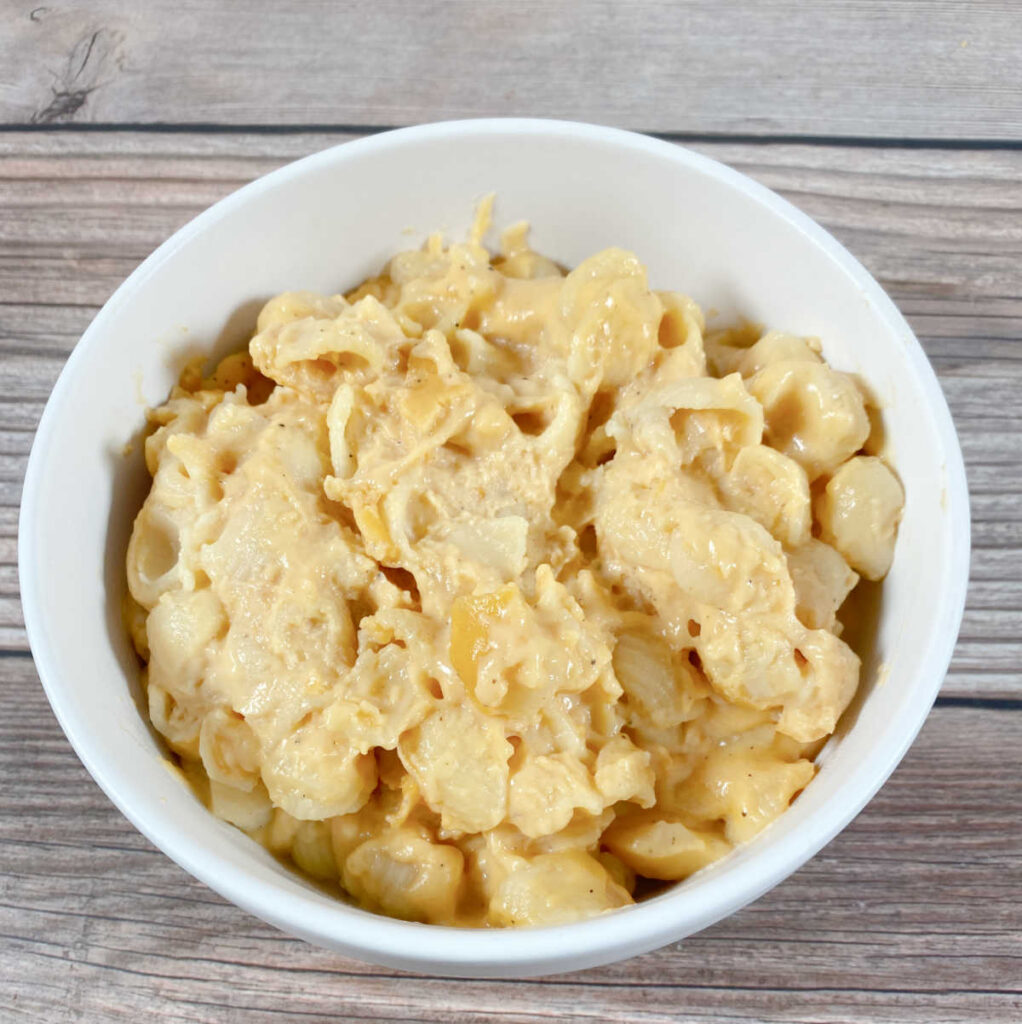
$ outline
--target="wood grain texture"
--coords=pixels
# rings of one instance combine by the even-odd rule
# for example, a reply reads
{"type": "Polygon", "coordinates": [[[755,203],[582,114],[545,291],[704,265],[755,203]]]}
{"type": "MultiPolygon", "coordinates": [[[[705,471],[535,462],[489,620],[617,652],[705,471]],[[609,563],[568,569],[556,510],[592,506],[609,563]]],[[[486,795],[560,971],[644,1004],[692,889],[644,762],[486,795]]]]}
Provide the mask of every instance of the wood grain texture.
{"type": "Polygon", "coordinates": [[[697,936],[644,957],[587,972],[533,981],[457,981],[416,977],[358,963],[286,937],[221,900],[159,853],[120,816],[79,765],[46,705],[29,658],[4,659],[0,717],[0,1020],[26,1022],[210,1021],[219,1024],[256,1020],[547,1021],[820,1021],[1017,1022],[1022,1016],[1022,903],[1018,895],[1018,853],[1022,840],[1022,764],[1011,754],[1022,745],[1022,714],[1004,710],[937,708],[902,766],[857,821],[800,872],[751,907],[697,936]]]}
{"type": "Polygon", "coordinates": [[[2,0],[3,31],[0,35],[0,121],[13,124],[116,123],[390,125],[458,117],[521,114],[589,120],[645,130],[676,132],[1018,140],[1022,124],[1017,61],[1022,42],[1022,19],[1013,0],[899,0],[836,0],[822,4],[794,0],[745,0],[724,4],[708,0],[571,0],[434,0],[423,2],[334,3],[318,0],[272,5],[256,0],[217,4],[196,0],[96,0],[87,4],[2,0]]]}
{"type": "Polygon", "coordinates": [[[1022,18],[1017,0],[737,0],[566,0],[378,0],[374,3],[177,0],[0,1],[0,615],[0,1022],[257,1021],[674,1022],[992,1022],[1022,1021],[1022,761],[1022,414],[1016,397],[1022,385],[1022,18]],[[974,551],[966,618],[939,704],[899,770],[858,819],[800,872],[749,908],[683,943],[609,968],[533,981],[467,981],[416,977],[347,960],[284,936],[225,902],[177,868],[122,819],[81,767],[48,708],[27,650],[18,595],[16,541],[21,482],[36,423],[64,360],[103,302],[152,249],[203,208],[261,173],[370,128],[454,117],[517,114],[575,118],[669,134],[775,188],[832,231],[877,277],[906,314],[938,372],[963,442],[971,491],[974,551]]]}
{"type": "MultiPolygon", "coordinates": [[[[787,196],[835,233],[887,288],[908,317],[936,367],[960,432],[972,490],[974,554],[968,608],[945,693],[992,697],[1022,695],[1022,638],[1022,483],[1022,413],[1015,397],[1022,386],[1022,151],[967,151],[718,143],[695,147],[731,164],[787,196]]],[[[0,647],[26,651],[16,580],[16,507],[35,425],[66,355],[107,296],[156,245],[200,210],[252,178],[289,160],[350,137],[345,135],[79,133],[0,133],[0,356],[8,385],[0,396],[0,647]]]]}

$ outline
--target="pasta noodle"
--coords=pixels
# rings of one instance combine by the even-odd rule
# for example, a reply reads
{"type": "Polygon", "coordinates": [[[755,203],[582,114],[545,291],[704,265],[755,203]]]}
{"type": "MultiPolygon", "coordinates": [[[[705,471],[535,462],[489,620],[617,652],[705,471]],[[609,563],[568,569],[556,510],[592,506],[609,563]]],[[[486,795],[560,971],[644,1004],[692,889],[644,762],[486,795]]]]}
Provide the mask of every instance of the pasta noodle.
{"type": "Polygon", "coordinates": [[[469,240],[447,246],[438,235],[344,297],[290,291],[265,304],[247,351],[232,355],[207,379],[193,369],[152,417],[145,458],[154,481],[129,542],[127,625],[144,665],[150,717],[212,809],[314,878],[337,884],[366,909],[417,921],[477,926],[550,925],[631,904],[639,878],[678,881],[717,859],[773,822],[814,776],[814,757],[856,691],[860,661],[840,637],[839,608],[860,577],[879,580],[890,566],[905,493],[889,465],[864,451],[871,425],[856,380],[826,364],[816,340],[746,329],[709,335],[700,308],[684,295],[652,291],[637,256],[609,248],[568,272],[528,248],[525,225],[510,228],[496,257],[481,244],[490,211],[485,203],[469,240]]]}

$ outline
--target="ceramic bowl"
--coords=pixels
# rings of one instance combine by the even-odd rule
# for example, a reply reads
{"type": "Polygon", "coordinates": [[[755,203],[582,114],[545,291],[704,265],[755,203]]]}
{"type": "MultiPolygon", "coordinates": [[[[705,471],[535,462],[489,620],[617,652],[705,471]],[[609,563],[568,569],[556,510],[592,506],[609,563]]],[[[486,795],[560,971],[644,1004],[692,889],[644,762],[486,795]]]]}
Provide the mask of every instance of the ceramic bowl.
{"type": "Polygon", "coordinates": [[[39,674],[60,723],[88,771],[130,821],[173,860],[229,900],[289,933],[360,959],[444,975],[517,976],[560,972],[629,957],[691,934],[732,913],[791,874],[850,822],[893,771],[922,725],[943,680],[960,622],[967,582],[969,531],[967,490],[958,440],[936,377],[912,331],[879,285],[837,241],[789,203],[736,171],[676,145],[608,128],[537,120],[481,120],[428,125],[376,135],[299,160],[244,187],[197,217],[153,253],[115,293],[79,341],[48,401],[29,460],[20,520],[19,558],[25,621],[39,674]],[[860,697],[820,756],[818,776],[779,821],[725,859],[653,899],[593,920],[549,928],[474,931],[402,922],[364,912],[316,889],[234,828],[215,819],[168,767],[166,753],[140,711],[137,667],[119,618],[126,539],[148,483],[138,444],[146,404],[162,402],[188,357],[241,344],[263,300],[288,288],[332,292],[352,286],[435,229],[463,236],[479,197],[495,191],[497,226],[525,218],[533,224],[533,247],[568,266],[609,245],[633,249],[648,267],[653,287],[681,290],[722,315],[822,338],[827,361],[864,379],[879,403],[891,458],[908,495],[894,562],[873,617],[860,697]]]}

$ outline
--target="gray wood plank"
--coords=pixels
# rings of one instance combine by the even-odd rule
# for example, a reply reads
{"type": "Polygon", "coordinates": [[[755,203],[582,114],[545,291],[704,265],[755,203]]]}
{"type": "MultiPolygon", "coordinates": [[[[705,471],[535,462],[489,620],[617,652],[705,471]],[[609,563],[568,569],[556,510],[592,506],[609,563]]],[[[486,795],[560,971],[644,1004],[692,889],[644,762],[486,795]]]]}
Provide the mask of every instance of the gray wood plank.
{"type": "MultiPolygon", "coordinates": [[[[1022,177],[1022,152],[855,148],[811,145],[703,144],[696,148],[734,165],[788,196],[833,231],[870,268],[907,314],[937,369],[959,428],[970,477],[975,547],[970,595],[962,633],[944,693],[998,697],[1022,694],[1022,584],[1021,416],[1016,399],[1022,379],[1022,212],[1017,184],[1022,177]]],[[[67,133],[30,134],[0,132],[0,353],[7,385],[0,396],[0,648],[26,650],[16,579],[16,508],[34,427],[65,357],[100,305],[149,251],[206,205],[280,163],[350,137],[346,135],[67,133]]]]}
{"type": "Polygon", "coordinates": [[[253,1020],[550,1021],[818,1021],[1014,1022],[1022,1017],[1022,906],[1017,893],[1018,851],[1022,842],[1022,765],[1012,754],[1022,742],[1022,714],[1008,710],[937,708],[904,763],[863,814],[809,865],[757,903],[696,937],[641,958],[583,973],[533,981],[498,982],[429,980],[362,964],[292,940],[225,903],[166,859],[124,820],[85,774],[49,712],[28,657],[0,661],[0,948],[0,1019],[25,1022],[208,1021],[220,1024],[253,1020]]]}
{"type": "Polygon", "coordinates": [[[0,121],[14,124],[117,123],[393,125],[469,116],[520,115],[573,118],[661,132],[1018,140],[1022,121],[1017,62],[1022,51],[1022,21],[1013,0],[844,0],[809,4],[794,0],[741,0],[735,3],[590,0],[553,4],[535,0],[434,0],[422,3],[388,0],[370,4],[244,0],[227,4],[182,0],[138,4],[128,0],[40,6],[35,0],[4,0],[0,55],[0,121]]]}

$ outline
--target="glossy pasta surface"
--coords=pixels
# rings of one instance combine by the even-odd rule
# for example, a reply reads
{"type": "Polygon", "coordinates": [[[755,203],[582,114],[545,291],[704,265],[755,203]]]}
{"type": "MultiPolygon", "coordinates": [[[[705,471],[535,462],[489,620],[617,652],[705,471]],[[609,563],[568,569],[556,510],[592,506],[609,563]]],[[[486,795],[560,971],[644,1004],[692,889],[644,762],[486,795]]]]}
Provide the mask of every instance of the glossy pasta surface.
{"type": "Polygon", "coordinates": [[[266,304],[247,351],[224,361],[209,379],[190,372],[152,417],[145,453],[153,481],[128,550],[129,626],[144,667],[150,717],[215,813],[371,910],[418,921],[481,927],[560,923],[628,905],[647,879],[679,881],[773,822],[814,776],[813,758],[857,690],[860,660],[841,638],[838,610],[861,576],[880,580],[890,565],[904,496],[898,478],[872,448],[866,403],[854,379],[826,365],[816,340],[748,330],[708,335],[699,307],[684,295],[651,291],[637,256],[610,248],[567,272],[528,248],[523,225],[506,232],[497,257],[481,246],[486,209],[468,242],[405,252],[348,296],[287,292],[266,304]]]}

